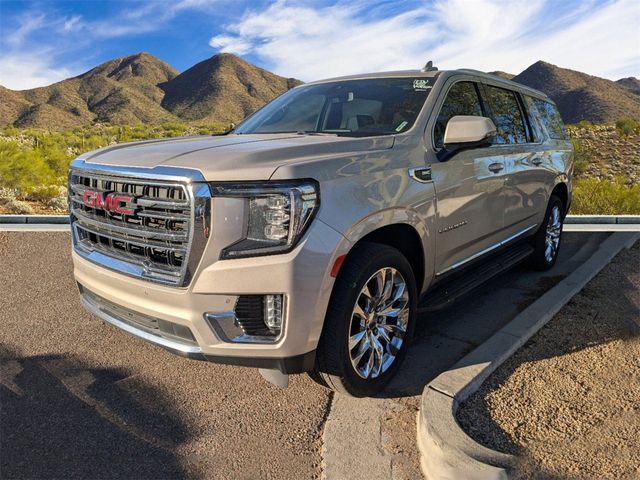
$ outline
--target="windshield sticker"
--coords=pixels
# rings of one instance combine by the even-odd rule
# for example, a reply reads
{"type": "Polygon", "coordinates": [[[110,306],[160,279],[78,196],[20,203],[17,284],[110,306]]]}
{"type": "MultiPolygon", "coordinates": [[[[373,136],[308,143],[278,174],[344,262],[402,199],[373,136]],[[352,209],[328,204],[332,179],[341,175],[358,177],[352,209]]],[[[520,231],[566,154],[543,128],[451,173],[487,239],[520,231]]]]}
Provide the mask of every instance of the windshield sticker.
{"type": "Polygon", "coordinates": [[[398,132],[399,132],[405,128],[408,123],[407,121],[403,121],[396,127],[395,131],[398,132]]]}
{"type": "Polygon", "coordinates": [[[413,86],[414,90],[419,91],[425,91],[432,88],[432,86],[428,84],[428,79],[415,79],[413,82],[413,86]]]}

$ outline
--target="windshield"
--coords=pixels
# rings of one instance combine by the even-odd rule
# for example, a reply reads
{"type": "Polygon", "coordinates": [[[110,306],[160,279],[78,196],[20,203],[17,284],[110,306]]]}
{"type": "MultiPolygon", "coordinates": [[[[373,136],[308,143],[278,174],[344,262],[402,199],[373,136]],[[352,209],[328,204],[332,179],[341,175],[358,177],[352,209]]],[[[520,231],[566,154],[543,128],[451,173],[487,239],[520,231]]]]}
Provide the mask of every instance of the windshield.
{"type": "Polygon", "coordinates": [[[350,136],[366,136],[394,134],[408,130],[414,123],[433,85],[434,78],[379,78],[331,82],[298,87],[285,93],[248,118],[233,131],[238,134],[287,133],[332,134],[350,136]]]}

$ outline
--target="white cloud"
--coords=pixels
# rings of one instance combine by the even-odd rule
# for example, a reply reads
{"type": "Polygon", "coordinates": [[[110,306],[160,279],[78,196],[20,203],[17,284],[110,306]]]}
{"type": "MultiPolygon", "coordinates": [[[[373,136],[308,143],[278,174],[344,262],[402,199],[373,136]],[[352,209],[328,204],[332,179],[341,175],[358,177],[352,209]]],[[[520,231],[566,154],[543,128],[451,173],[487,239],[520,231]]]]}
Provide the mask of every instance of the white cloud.
{"type": "Polygon", "coordinates": [[[175,0],[170,3],[149,0],[145,1],[130,2],[131,7],[120,11],[115,15],[97,20],[88,20],[80,15],[63,16],[56,13],[54,8],[46,9],[44,4],[37,9],[27,11],[12,19],[2,18],[0,38],[2,45],[0,52],[0,85],[13,89],[21,90],[48,85],[84,71],[91,67],[84,64],[87,56],[77,54],[99,41],[117,37],[139,35],[161,29],[172,19],[181,12],[186,10],[211,11],[220,0],[175,0]]]}
{"type": "Polygon", "coordinates": [[[294,76],[305,80],[370,71],[421,67],[429,58],[442,68],[475,68],[483,70],[501,70],[518,73],[531,64],[540,59],[563,66],[614,79],[640,73],[640,4],[635,0],[616,0],[597,5],[593,2],[560,3],[553,0],[440,0],[399,13],[371,18],[368,3],[337,3],[326,7],[304,6],[281,0],[264,9],[250,11],[239,21],[226,27],[225,32],[211,38],[210,46],[221,50],[241,54],[253,54],[265,62],[266,66],[285,76],[294,76]]]}
{"type": "Polygon", "coordinates": [[[68,32],[74,31],[79,28],[82,24],[82,16],[78,15],[74,15],[74,16],[68,18],[64,20],[63,27],[63,31],[68,32]]]}
{"type": "Polygon", "coordinates": [[[0,56],[0,84],[8,88],[16,90],[28,89],[48,85],[72,76],[72,72],[65,68],[56,68],[52,67],[50,62],[51,56],[49,53],[39,53],[37,54],[32,54],[27,57],[21,54],[5,54],[0,56]]]}

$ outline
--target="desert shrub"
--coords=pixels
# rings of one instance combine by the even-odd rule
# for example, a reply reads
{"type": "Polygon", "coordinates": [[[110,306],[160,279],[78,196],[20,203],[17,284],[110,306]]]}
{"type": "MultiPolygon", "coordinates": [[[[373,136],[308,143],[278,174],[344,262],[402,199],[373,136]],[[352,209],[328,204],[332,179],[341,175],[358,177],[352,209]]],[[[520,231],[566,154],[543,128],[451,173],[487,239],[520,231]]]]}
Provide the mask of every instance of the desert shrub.
{"type": "Polygon", "coordinates": [[[594,124],[591,122],[587,120],[582,120],[576,124],[577,127],[585,129],[590,129],[594,128],[594,124]]]}
{"type": "Polygon", "coordinates": [[[30,201],[47,201],[59,197],[66,198],[67,194],[67,190],[66,187],[58,185],[41,185],[28,190],[23,192],[23,196],[30,201]]]}
{"type": "Polygon", "coordinates": [[[621,177],[617,177],[614,181],[602,180],[591,178],[575,180],[574,184],[573,199],[571,209],[571,214],[606,214],[610,215],[631,214],[640,214],[640,185],[636,184],[631,186],[626,185],[626,180],[621,177]]]}
{"type": "Polygon", "coordinates": [[[8,199],[0,199],[0,204],[7,210],[9,214],[28,215],[34,214],[33,208],[27,203],[23,201],[18,200],[14,198],[8,199]]]}
{"type": "Polygon", "coordinates": [[[33,149],[21,150],[15,142],[0,140],[0,187],[14,189],[20,192],[26,192],[38,186],[55,184],[57,180],[55,172],[51,168],[41,152],[33,149]]]}
{"type": "Polygon", "coordinates": [[[634,119],[627,117],[623,117],[616,122],[616,129],[620,136],[627,136],[640,133],[640,122],[634,119]]]}
{"type": "Polygon", "coordinates": [[[67,211],[68,207],[68,200],[66,196],[59,196],[46,200],[44,203],[46,207],[56,211],[67,211]]]}
{"type": "Polygon", "coordinates": [[[575,174],[578,175],[585,173],[589,165],[592,160],[592,153],[586,148],[585,148],[581,139],[573,138],[571,141],[574,151],[574,157],[575,161],[574,168],[575,174]]]}

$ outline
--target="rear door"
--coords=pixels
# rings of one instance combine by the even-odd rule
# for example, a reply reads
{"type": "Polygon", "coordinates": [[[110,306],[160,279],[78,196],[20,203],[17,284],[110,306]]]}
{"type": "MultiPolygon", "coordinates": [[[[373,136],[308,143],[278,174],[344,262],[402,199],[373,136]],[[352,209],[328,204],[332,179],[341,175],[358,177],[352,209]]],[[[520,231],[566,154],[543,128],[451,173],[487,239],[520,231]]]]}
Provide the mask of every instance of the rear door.
{"type": "Polygon", "coordinates": [[[534,230],[540,220],[540,212],[544,213],[548,196],[544,183],[548,180],[543,165],[544,159],[541,153],[540,140],[536,138],[526,113],[525,107],[519,93],[498,85],[484,84],[482,91],[498,133],[491,148],[502,160],[504,167],[504,229],[501,240],[507,240],[534,230]]]}
{"type": "MultiPolygon", "coordinates": [[[[503,215],[504,207],[503,188],[504,182],[502,153],[490,147],[483,147],[459,152],[447,161],[432,163],[431,170],[437,198],[437,227],[435,271],[438,276],[456,269],[493,247],[499,242],[503,226],[503,215]]],[[[453,81],[442,90],[445,92],[435,105],[434,112],[438,112],[434,120],[429,122],[428,131],[432,132],[432,144],[437,154],[443,150],[443,138],[447,123],[453,116],[460,115],[489,116],[479,94],[479,86],[472,78],[468,80],[453,81]]]]}

